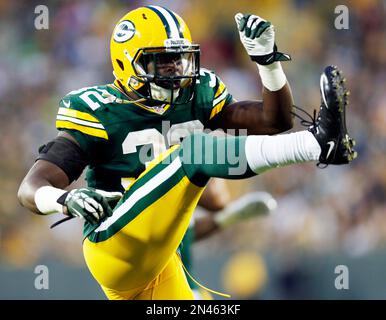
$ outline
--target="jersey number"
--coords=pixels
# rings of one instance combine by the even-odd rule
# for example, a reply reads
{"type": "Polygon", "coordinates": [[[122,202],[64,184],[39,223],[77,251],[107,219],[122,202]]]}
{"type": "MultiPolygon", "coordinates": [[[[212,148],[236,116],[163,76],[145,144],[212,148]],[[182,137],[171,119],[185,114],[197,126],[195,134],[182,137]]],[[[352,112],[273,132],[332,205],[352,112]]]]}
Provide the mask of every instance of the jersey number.
{"type": "Polygon", "coordinates": [[[99,103],[106,104],[110,103],[114,101],[115,97],[108,92],[108,91],[103,89],[99,89],[96,85],[92,87],[87,87],[77,90],[72,91],[68,94],[78,94],[82,93],[79,97],[94,111],[100,107],[102,105],[99,103]],[[97,102],[90,98],[93,97],[97,99],[100,103],[97,102]]]}
{"type": "MultiPolygon", "coordinates": [[[[202,123],[198,120],[193,120],[172,125],[168,131],[165,138],[159,131],[154,128],[146,129],[129,133],[126,137],[122,144],[123,154],[137,153],[137,147],[148,145],[151,145],[153,150],[151,159],[147,156],[146,161],[144,161],[145,167],[156,157],[163,152],[167,150],[167,146],[175,145],[180,143],[182,139],[191,134],[198,131],[203,131],[204,127],[202,123]]],[[[135,180],[131,178],[122,178],[122,184],[125,189],[135,180]]],[[[139,156],[141,160],[145,158],[140,149],[139,156]]]]}

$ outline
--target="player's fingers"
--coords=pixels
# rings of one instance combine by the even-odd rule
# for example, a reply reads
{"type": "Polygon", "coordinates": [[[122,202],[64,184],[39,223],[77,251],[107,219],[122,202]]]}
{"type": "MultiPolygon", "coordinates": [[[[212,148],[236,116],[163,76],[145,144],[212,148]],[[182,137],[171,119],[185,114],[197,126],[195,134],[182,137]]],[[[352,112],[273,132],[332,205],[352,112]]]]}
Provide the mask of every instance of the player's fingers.
{"type": "MultiPolygon", "coordinates": [[[[240,32],[244,31],[244,30],[246,27],[248,20],[250,16],[250,14],[246,14],[246,15],[241,14],[241,17],[238,23],[238,28],[240,32]]],[[[236,21],[237,23],[237,20],[236,21]]]]}
{"type": "Polygon", "coordinates": [[[246,24],[245,31],[245,36],[249,38],[250,38],[251,32],[251,28],[255,21],[258,20],[257,17],[253,16],[250,16],[246,24]]]}
{"type": "Polygon", "coordinates": [[[107,199],[108,201],[113,200],[117,200],[119,199],[124,195],[120,192],[108,192],[103,190],[97,189],[95,189],[95,192],[99,194],[103,197],[107,199]]]}
{"type": "Polygon", "coordinates": [[[273,27],[270,22],[266,21],[262,23],[257,27],[255,36],[256,38],[260,37],[262,33],[264,33],[267,29],[271,27],[273,28],[273,27]]]}
{"type": "MultiPolygon", "coordinates": [[[[69,210],[73,216],[76,216],[87,221],[88,222],[92,224],[95,224],[97,221],[96,217],[94,215],[90,214],[84,214],[86,213],[82,210],[81,212],[74,208],[69,208],[69,210]]],[[[82,206],[85,207],[85,206],[86,205],[82,206]]],[[[88,211],[87,211],[88,213],[90,212],[88,211]]],[[[91,210],[93,210],[92,208],[91,210]]]]}
{"type": "Polygon", "coordinates": [[[84,202],[85,206],[84,208],[86,212],[90,215],[92,215],[95,219],[99,219],[100,217],[99,213],[97,212],[98,208],[98,204],[96,204],[96,208],[87,201],[84,202]]]}
{"type": "Polygon", "coordinates": [[[251,25],[250,29],[251,29],[249,37],[252,39],[254,39],[256,36],[258,29],[258,28],[261,23],[265,23],[258,19],[255,19],[251,25]]]}
{"type": "Polygon", "coordinates": [[[99,204],[98,203],[95,199],[91,198],[86,198],[85,201],[85,203],[87,203],[92,206],[96,211],[97,209],[99,204]]]}
{"type": "Polygon", "coordinates": [[[260,18],[256,16],[252,15],[250,16],[249,17],[247,23],[247,28],[251,28],[254,23],[255,22],[260,20],[260,18]]]}
{"type": "Polygon", "coordinates": [[[240,22],[243,16],[243,15],[242,13],[238,13],[234,16],[237,26],[239,27],[240,22]]]}
{"type": "Polygon", "coordinates": [[[104,210],[101,204],[98,204],[98,206],[97,210],[99,214],[99,218],[102,218],[103,217],[105,213],[104,214],[104,210]]]}

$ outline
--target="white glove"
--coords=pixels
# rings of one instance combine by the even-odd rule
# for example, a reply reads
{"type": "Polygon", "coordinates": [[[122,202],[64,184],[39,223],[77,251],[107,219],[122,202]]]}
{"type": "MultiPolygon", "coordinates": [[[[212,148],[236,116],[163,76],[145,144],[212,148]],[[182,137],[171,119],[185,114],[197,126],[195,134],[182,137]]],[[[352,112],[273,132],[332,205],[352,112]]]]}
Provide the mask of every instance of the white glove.
{"type": "Polygon", "coordinates": [[[241,13],[236,13],[235,18],[241,41],[251,59],[261,65],[267,65],[277,61],[286,61],[291,60],[289,55],[278,52],[275,42],[275,35],[274,26],[269,22],[255,15],[244,15],[241,13]]]}

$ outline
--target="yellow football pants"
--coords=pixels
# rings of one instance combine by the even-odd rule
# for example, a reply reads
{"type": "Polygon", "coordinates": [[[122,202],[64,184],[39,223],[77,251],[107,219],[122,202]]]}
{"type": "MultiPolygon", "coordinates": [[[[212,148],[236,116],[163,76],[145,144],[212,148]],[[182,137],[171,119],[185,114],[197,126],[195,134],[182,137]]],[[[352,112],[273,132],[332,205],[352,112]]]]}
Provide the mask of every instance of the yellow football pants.
{"type": "Polygon", "coordinates": [[[113,215],[100,224],[85,240],[83,244],[83,250],[86,263],[91,273],[103,289],[109,299],[193,299],[193,294],[188,284],[179,258],[176,253],[179,245],[188,227],[193,212],[204,189],[193,184],[188,178],[185,173],[179,157],[172,155],[178,153],[178,146],[170,149],[150,164],[145,172],[132,184],[114,210],[113,215]],[[171,159],[170,163],[162,163],[165,158],[171,159]]]}
{"type": "Polygon", "coordinates": [[[156,278],[149,282],[148,286],[125,291],[120,291],[102,287],[102,288],[106,295],[111,300],[166,300],[194,300],[195,298],[193,292],[189,286],[182,268],[180,257],[175,253],[165,267],[156,278]]]}

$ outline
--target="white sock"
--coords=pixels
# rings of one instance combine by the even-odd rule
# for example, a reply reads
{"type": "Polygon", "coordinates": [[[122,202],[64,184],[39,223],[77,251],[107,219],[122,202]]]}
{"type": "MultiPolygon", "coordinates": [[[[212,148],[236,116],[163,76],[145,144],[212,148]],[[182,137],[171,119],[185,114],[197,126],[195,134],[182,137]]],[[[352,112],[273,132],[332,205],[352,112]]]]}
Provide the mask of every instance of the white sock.
{"type": "Polygon", "coordinates": [[[263,86],[271,91],[277,91],[284,87],[287,81],[286,77],[284,73],[280,62],[275,62],[269,65],[261,65],[257,64],[261,80],[263,84],[263,86]]]}
{"type": "Polygon", "coordinates": [[[318,160],[321,152],[319,144],[311,132],[307,131],[302,131],[294,133],[271,136],[247,136],[245,148],[247,161],[252,171],[258,174],[272,168],[283,166],[295,163],[299,163],[318,160]]]}

